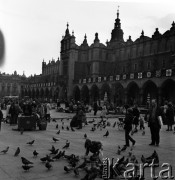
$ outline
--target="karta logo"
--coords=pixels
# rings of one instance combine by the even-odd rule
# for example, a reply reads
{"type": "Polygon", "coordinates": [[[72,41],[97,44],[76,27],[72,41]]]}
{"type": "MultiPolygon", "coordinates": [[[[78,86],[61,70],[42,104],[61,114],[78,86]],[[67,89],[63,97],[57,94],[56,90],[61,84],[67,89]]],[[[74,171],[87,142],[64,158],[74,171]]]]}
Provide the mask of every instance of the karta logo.
{"type": "Polygon", "coordinates": [[[110,159],[108,158],[103,158],[103,168],[102,175],[102,179],[109,179],[110,177],[110,159]]]}
{"type": "Polygon", "coordinates": [[[144,179],[145,175],[144,171],[146,167],[149,168],[150,168],[150,179],[154,179],[155,180],[159,178],[162,179],[174,179],[174,177],[172,173],[173,172],[172,167],[169,163],[163,163],[160,167],[162,168],[157,172],[157,176],[154,169],[158,166],[154,164],[154,158],[151,164],[146,163],[144,164],[137,164],[137,167],[135,163],[128,163],[125,168],[126,169],[121,171],[121,169],[118,163],[119,159],[114,163],[110,163],[110,159],[108,158],[103,158],[103,167],[102,178],[105,179],[114,178],[114,176],[119,177],[119,176],[125,179],[127,179],[138,176],[141,178],[139,179],[144,179]],[[138,170],[138,174],[137,172],[138,170]]]}

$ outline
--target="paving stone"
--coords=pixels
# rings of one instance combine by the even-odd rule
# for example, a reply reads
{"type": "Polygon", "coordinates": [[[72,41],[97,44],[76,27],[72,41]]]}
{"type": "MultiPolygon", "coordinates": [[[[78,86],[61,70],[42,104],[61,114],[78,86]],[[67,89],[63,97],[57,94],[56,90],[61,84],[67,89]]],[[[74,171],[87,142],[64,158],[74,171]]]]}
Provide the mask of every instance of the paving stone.
{"type": "MultiPolygon", "coordinates": [[[[89,139],[94,140],[101,141],[103,145],[103,157],[108,157],[111,159],[113,156],[115,159],[122,157],[123,155],[127,156],[130,149],[129,148],[124,152],[119,155],[116,154],[118,145],[122,146],[125,144],[124,137],[124,130],[119,130],[117,126],[114,128],[111,126],[107,127],[101,131],[98,129],[94,132],[90,131],[92,126],[92,124],[87,125],[80,130],[75,130],[75,132],[64,130],[61,129],[61,121],[57,119],[57,122],[52,122],[48,123],[47,130],[43,131],[35,130],[37,131],[24,131],[22,136],[19,131],[13,131],[12,128],[16,128],[3,123],[2,124],[2,129],[0,133],[0,152],[8,146],[10,147],[7,154],[0,154],[0,180],[43,180],[56,180],[61,179],[65,180],[80,179],[84,176],[84,172],[80,172],[80,176],[76,177],[73,173],[65,173],[63,169],[64,165],[68,165],[65,159],[61,159],[52,163],[53,167],[54,168],[49,171],[46,169],[44,163],[40,162],[40,158],[44,156],[49,153],[48,149],[53,145],[61,150],[65,143],[67,139],[70,141],[70,148],[66,149],[66,154],[70,154],[74,153],[82,158],[85,154],[84,143],[85,142],[84,135],[86,133],[89,139]],[[34,163],[34,167],[28,172],[26,172],[22,169],[21,156],[25,157],[34,163]],[[20,147],[21,151],[18,157],[13,156],[15,151],[18,146],[20,147]],[[39,154],[37,158],[33,158],[33,154],[32,154],[34,150],[38,150],[39,154]],[[26,143],[32,140],[36,140],[33,145],[27,145],[26,143]],[[105,138],[103,136],[108,129],[109,131],[109,137],[105,138]],[[52,139],[54,137],[59,138],[59,142],[54,143],[52,139]],[[59,135],[55,133],[59,130],[55,128],[58,123],[60,131],[61,131],[59,135]]],[[[166,131],[166,126],[162,127],[160,134],[161,138],[159,147],[149,146],[150,140],[150,131],[146,124],[145,136],[142,136],[142,132],[140,131],[132,136],[136,140],[136,144],[133,148],[133,152],[136,156],[140,164],[141,160],[140,159],[142,154],[146,157],[151,155],[155,149],[158,152],[160,160],[160,166],[164,163],[170,163],[172,166],[174,175],[175,177],[175,134],[166,131]]],[[[55,112],[55,110],[52,110],[51,117],[69,117],[74,115],[72,114],[68,114],[55,112]]],[[[115,117],[113,118],[109,118],[108,120],[112,125],[118,119],[115,117]]],[[[150,169],[146,169],[146,179],[150,180],[150,169]]],[[[69,126],[70,120],[69,121],[65,119],[64,122],[64,127],[69,126]]],[[[157,167],[156,173],[161,170],[166,168],[157,167]]],[[[91,117],[93,114],[92,112],[87,114],[87,117],[91,117]]],[[[99,120],[99,117],[94,120],[99,120]]]]}

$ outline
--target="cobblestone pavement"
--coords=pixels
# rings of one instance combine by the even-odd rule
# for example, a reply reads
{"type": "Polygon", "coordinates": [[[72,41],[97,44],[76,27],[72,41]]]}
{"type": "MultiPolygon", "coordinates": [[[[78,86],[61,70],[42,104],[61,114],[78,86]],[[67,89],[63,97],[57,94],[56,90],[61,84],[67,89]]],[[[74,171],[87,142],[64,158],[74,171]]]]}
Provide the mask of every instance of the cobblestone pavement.
{"type": "MultiPolygon", "coordinates": [[[[0,180],[58,180],[62,179],[65,180],[80,179],[84,176],[84,172],[80,171],[80,176],[75,176],[73,172],[67,173],[64,172],[63,167],[68,164],[65,159],[61,159],[57,161],[52,163],[53,167],[49,172],[46,168],[43,163],[39,159],[49,153],[48,149],[53,145],[61,150],[65,144],[66,140],[70,140],[70,148],[66,150],[66,154],[71,154],[73,153],[82,157],[83,157],[85,153],[84,144],[85,140],[83,137],[85,132],[90,140],[97,140],[102,142],[103,146],[103,156],[111,158],[113,157],[116,159],[124,155],[128,155],[129,148],[124,152],[120,156],[116,154],[118,145],[124,145],[124,131],[120,130],[116,127],[109,126],[101,131],[98,129],[94,132],[90,131],[92,124],[87,125],[80,130],[77,130],[74,132],[66,130],[66,127],[63,131],[61,128],[61,121],[57,119],[57,122],[52,122],[48,123],[47,130],[43,131],[35,130],[37,131],[25,131],[22,136],[19,131],[14,131],[11,129],[15,127],[13,127],[3,123],[0,134],[0,152],[8,146],[10,147],[8,152],[6,154],[0,153],[0,180]],[[21,157],[25,157],[34,163],[34,167],[28,172],[25,172],[22,168],[21,157]],[[14,157],[14,152],[19,145],[21,151],[18,157],[14,157]],[[34,158],[32,152],[36,149],[39,153],[38,158],[34,158]],[[31,146],[25,143],[32,140],[35,140],[34,144],[31,146]],[[56,143],[53,142],[52,137],[57,137],[60,141],[56,143]],[[62,132],[58,135],[55,133],[59,130],[55,128],[58,123],[60,131],[62,132]],[[107,130],[109,130],[109,137],[105,138],[103,136],[107,130]]],[[[136,156],[140,164],[141,160],[140,159],[142,154],[146,157],[151,155],[155,149],[158,152],[161,166],[164,163],[171,163],[173,170],[173,174],[175,177],[175,134],[172,132],[167,132],[165,125],[161,130],[161,141],[159,147],[153,147],[148,145],[150,142],[150,133],[149,129],[146,124],[146,133],[143,137],[141,131],[140,131],[132,136],[136,140],[136,144],[133,148],[133,152],[136,156]]],[[[68,114],[55,112],[55,110],[52,110],[51,117],[54,118],[62,118],[66,117],[64,120],[64,127],[69,126],[70,120],[67,120],[67,117],[73,117],[73,114],[68,114]]],[[[108,120],[112,125],[118,119],[111,116],[108,120]]],[[[151,179],[150,174],[150,169],[146,169],[146,179],[151,179]]],[[[157,176],[159,171],[165,169],[160,167],[156,171],[157,176]]],[[[94,115],[90,112],[86,117],[91,117],[94,115]]],[[[95,119],[98,121],[98,118],[95,119]]]]}

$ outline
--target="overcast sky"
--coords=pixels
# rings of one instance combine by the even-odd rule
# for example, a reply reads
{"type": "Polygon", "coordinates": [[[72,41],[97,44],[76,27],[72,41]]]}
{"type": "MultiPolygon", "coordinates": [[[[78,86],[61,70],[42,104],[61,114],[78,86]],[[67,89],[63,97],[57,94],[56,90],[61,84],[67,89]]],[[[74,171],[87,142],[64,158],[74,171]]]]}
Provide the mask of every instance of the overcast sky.
{"type": "Polygon", "coordinates": [[[151,37],[157,26],[161,34],[170,28],[173,21],[175,21],[175,0],[123,0],[113,1],[107,0],[103,1],[95,0],[81,0],[77,1],[73,0],[0,0],[0,29],[3,33],[5,38],[5,46],[6,50],[4,63],[0,68],[0,72],[12,73],[17,69],[17,73],[22,75],[24,70],[27,76],[34,74],[41,74],[41,67],[43,59],[48,63],[52,58],[57,60],[60,55],[60,41],[65,33],[67,21],[69,24],[69,29],[71,34],[73,29],[76,38],[76,42],[79,46],[84,38],[85,32],[87,35],[88,45],[92,44],[96,33],[98,31],[100,42],[105,44],[106,40],[111,38],[111,32],[114,27],[118,5],[120,8],[121,27],[124,32],[124,39],[127,40],[130,34],[133,41],[140,36],[142,29],[144,30],[144,35],[151,37]]]}

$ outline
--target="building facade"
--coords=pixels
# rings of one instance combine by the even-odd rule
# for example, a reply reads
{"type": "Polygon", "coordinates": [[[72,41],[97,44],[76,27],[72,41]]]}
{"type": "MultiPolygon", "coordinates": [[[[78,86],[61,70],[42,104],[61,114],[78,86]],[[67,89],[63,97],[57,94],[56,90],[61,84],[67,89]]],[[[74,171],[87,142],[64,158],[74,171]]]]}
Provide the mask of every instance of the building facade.
{"type": "MultiPolygon", "coordinates": [[[[70,34],[68,23],[65,33],[61,41],[60,59],[56,61],[52,59],[47,65],[43,60],[42,65],[42,74],[21,79],[20,85],[17,89],[19,90],[22,97],[27,96],[34,98],[45,99],[51,99],[55,101],[57,99],[68,99],[73,98],[77,101],[82,100],[88,103],[98,100],[103,100],[106,93],[108,101],[116,104],[116,105],[136,103],[140,105],[145,105],[149,99],[156,98],[160,104],[166,100],[175,102],[175,23],[173,22],[169,30],[161,34],[157,27],[153,33],[152,37],[145,36],[143,30],[140,36],[134,42],[130,36],[125,42],[123,36],[124,33],[121,27],[121,23],[118,10],[114,25],[114,28],[111,33],[111,39],[104,44],[101,43],[97,33],[95,33],[94,41],[90,46],[88,43],[86,33],[81,45],[76,45],[74,33],[70,34]]],[[[9,92],[9,85],[3,80],[0,84],[0,92],[9,92]]]]}
{"type": "Polygon", "coordinates": [[[83,42],[79,47],[75,42],[75,38],[74,34],[70,35],[68,25],[64,36],[61,42],[61,51],[60,55],[61,59],[60,64],[61,70],[61,74],[67,78],[67,93],[68,97],[72,97],[76,100],[82,100],[88,103],[90,103],[96,100],[104,100],[104,94],[107,93],[108,100],[119,105],[126,103],[131,104],[136,103],[145,105],[149,99],[156,98],[161,103],[166,100],[173,101],[175,102],[175,29],[175,24],[173,21],[171,28],[161,35],[157,27],[151,38],[144,35],[144,31],[142,31],[140,37],[133,42],[130,35],[127,41],[124,41],[123,36],[124,33],[122,29],[118,11],[114,26],[114,28],[111,33],[111,39],[105,45],[100,42],[97,32],[95,35],[94,43],[88,46],[86,34],[83,42]]]}
{"type": "Polygon", "coordinates": [[[25,81],[21,82],[21,97],[27,96],[29,97],[38,99],[42,101],[55,101],[61,97],[64,99],[66,99],[66,93],[64,88],[66,87],[65,83],[65,79],[60,74],[60,62],[59,58],[56,62],[53,58],[51,61],[50,59],[48,65],[43,59],[42,66],[42,72],[40,75],[36,75],[28,77],[25,81]]]}
{"type": "Polygon", "coordinates": [[[21,83],[25,78],[25,77],[23,74],[22,76],[18,75],[16,71],[15,70],[14,74],[8,75],[10,74],[0,73],[0,98],[4,97],[5,96],[20,96],[21,92],[21,83]]]}

